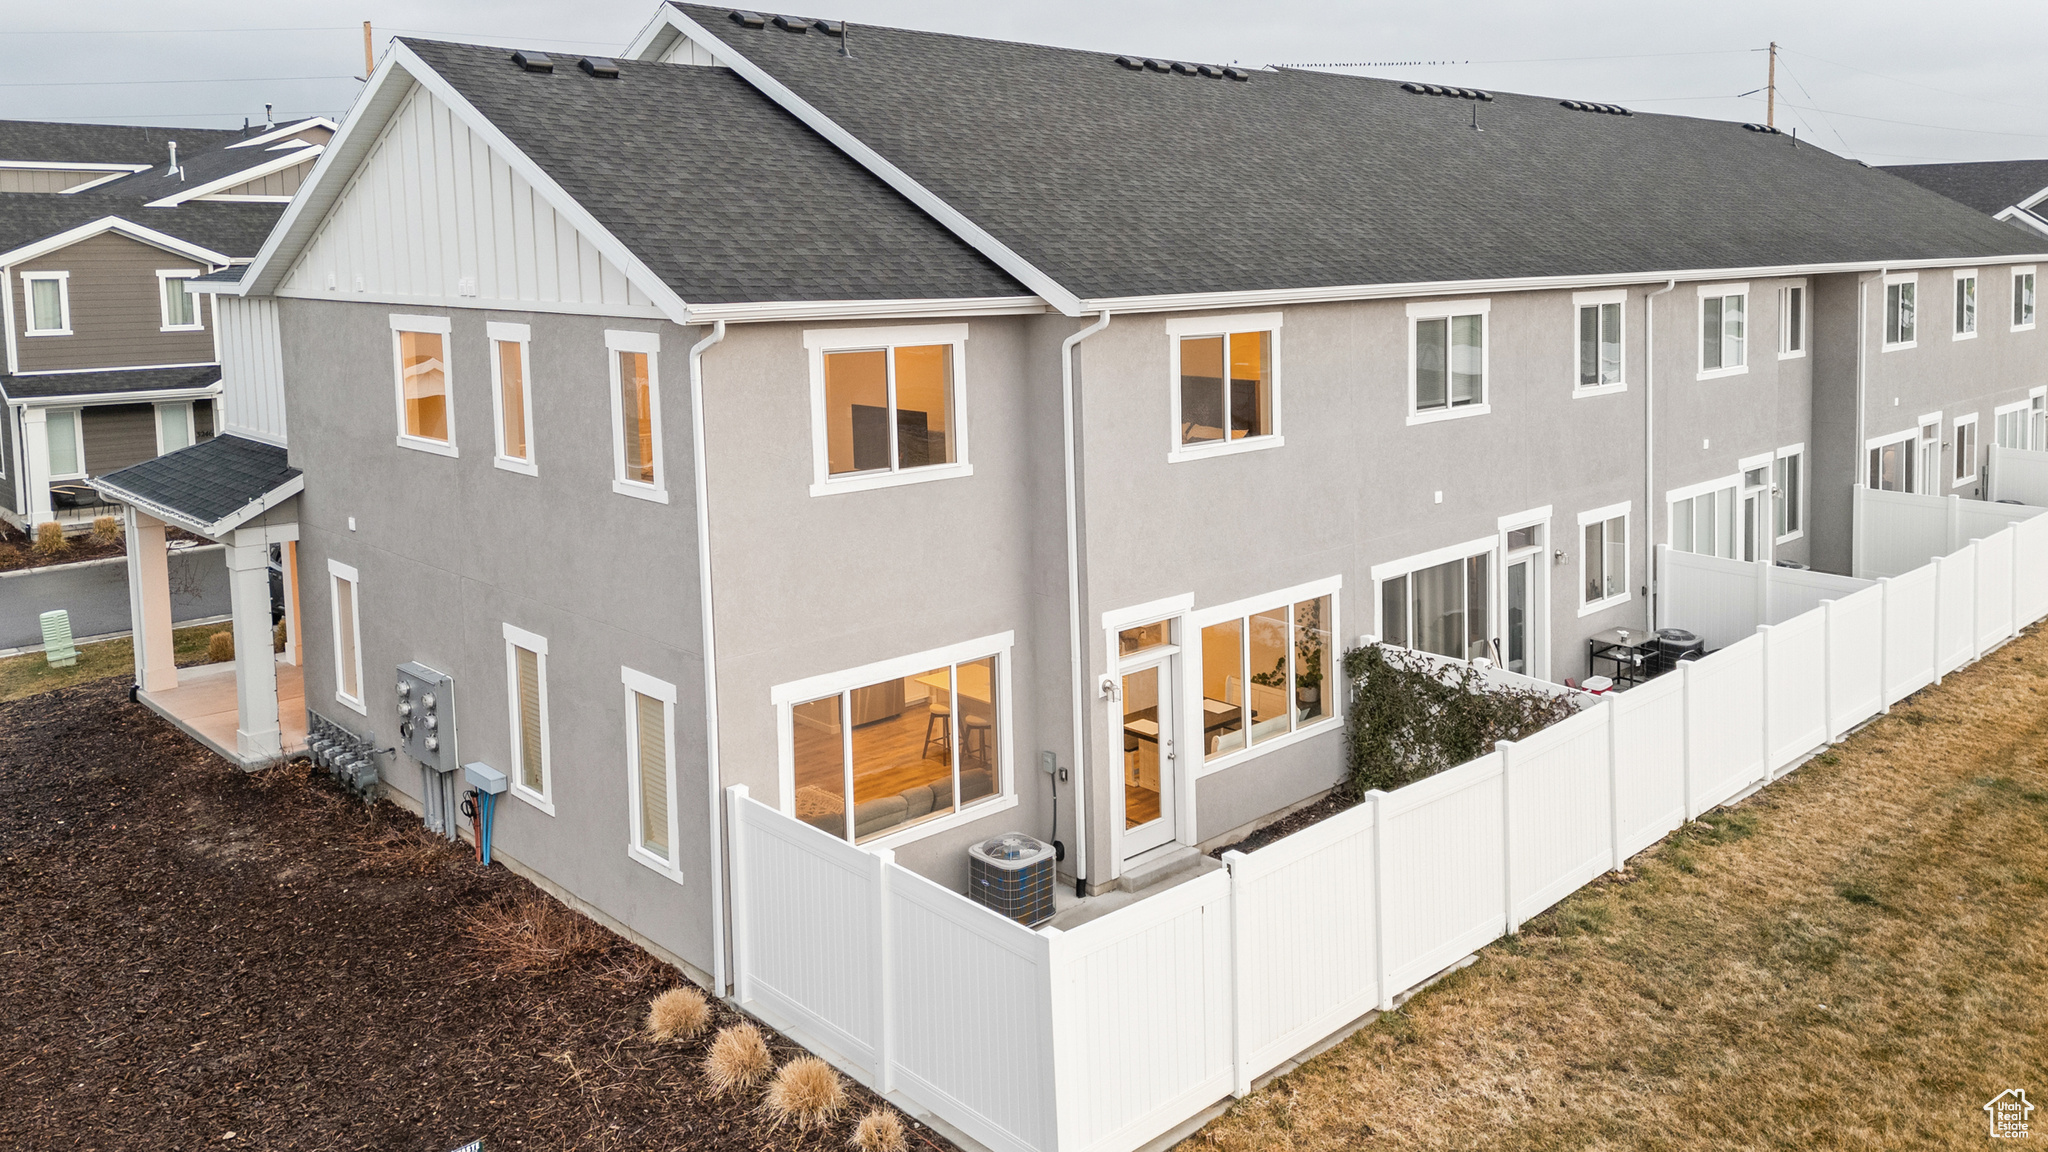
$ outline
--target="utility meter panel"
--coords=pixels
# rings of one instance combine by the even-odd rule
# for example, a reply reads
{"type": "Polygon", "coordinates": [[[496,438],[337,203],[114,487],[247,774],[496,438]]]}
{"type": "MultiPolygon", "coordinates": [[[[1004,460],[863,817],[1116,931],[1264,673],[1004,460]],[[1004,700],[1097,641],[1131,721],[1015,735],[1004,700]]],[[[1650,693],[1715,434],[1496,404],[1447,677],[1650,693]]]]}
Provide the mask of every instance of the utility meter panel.
{"type": "Polygon", "coordinates": [[[452,677],[420,664],[408,662],[397,668],[396,709],[402,746],[406,753],[424,766],[441,772],[453,771],[459,766],[456,759],[452,677]]]}

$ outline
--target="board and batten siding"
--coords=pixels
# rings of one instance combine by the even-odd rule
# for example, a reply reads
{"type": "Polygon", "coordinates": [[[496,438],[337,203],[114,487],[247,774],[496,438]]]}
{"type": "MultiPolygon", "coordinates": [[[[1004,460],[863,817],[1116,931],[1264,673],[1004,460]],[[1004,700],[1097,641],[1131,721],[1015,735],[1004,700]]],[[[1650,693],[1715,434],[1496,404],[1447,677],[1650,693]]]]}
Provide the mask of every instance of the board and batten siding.
{"type": "Polygon", "coordinates": [[[121,174],[94,170],[64,169],[0,168],[0,193],[18,192],[25,193],[60,193],[77,186],[121,174]]]}
{"type": "Polygon", "coordinates": [[[103,475],[153,458],[158,454],[154,404],[95,405],[82,410],[82,437],[85,457],[84,468],[89,475],[103,475]]]}
{"type": "Polygon", "coordinates": [[[277,302],[270,298],[222,296],[215,298],[223,385],[219,426],[223,432],[282,446],[287,443],[282,355],[277,302]]]}
{"type": "Polygon", "coordinates": [[[17,324],[15,345],[20,372],[213,363],[212,318],[202,296],[198,315],[203,327],[197,331],[164,332],[158,269],[209,270],[204,263],[113,232],[103,232],[6,270],[17,324]],[[26,309],[21,273],[41,271],[67,271],[71,336],[22,336],[21,332],[26,309]]]}
{"type": "Polygon", "coordinates": [[[649,298],[479,136],[427,90],[417,87],[396,112],[275,294],[286,297],[421,302],[591,314],[660,316],[649,298]]]}
{"type": "Polygon", "coordinates": [[[289,197],[295,194],[313,167],[313,158],[309,158],[306,162],[229,187],[200,199],[213,199],[244,196],[276,196],[289,197]]]}

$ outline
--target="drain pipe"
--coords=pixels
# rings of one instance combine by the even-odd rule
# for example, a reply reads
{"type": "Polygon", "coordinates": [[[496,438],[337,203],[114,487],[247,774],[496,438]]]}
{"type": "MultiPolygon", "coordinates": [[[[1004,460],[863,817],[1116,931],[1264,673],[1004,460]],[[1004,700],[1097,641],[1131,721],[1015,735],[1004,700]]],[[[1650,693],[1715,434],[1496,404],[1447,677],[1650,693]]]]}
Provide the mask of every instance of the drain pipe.
{"type": "Polygon", "coordinates": [[[1654,299],[1675,289],[1676,280],[1672,277],[1664,288],[1647,294],[1645,298],[1645,504],[1642,522],[1646,545],[1647,597],[1647,631],[1653,638],[1657,630],[1657,579],[1654,525],[1655,495],[1654,468],[1654,299]]]}
{"type": "MultiPolygon", "coordinates": [[[[1864,462],[1867,451],[1867,403],[1868,287],[1872,280],[1863,277],[1858,284],[1858,319],[1856,337],[1856,434],[1851,454],[1852,478],[1851,490],[1852,508],[1849,560],[1850,575],[1860,575],[1861,566],[1857,562],[1863,540],[1863,501],[1854,496],[1855,490],[1867,486],[1864,462]]],[[[1917,467],[1921,449],[1918,424],[1911,444],[1912,466],[1917,467]]],[[[1882,292],[1889,269],[1887,265],[1878,270],[1875,279],[1882,292]]],[[[1939,452],[1937,448],[1937,469],[1939,465],[1939,452]]]]}
{"type": "Polygon", "coordinates": [[[716,320],[710,333],[691,347],[688,355],[691,407],[702,651],[708,809],[712,871],[711,882],[713,950],[712,955],[713,995],[723,999],[726,987],[724,890],[726,869],[722,843],[722,821],[714,628],[703,391],[702,355],[726,336],[726,320],[716,320]]]}
{"type": "Polygon", "coordinates": [[[1062,345],[1065,499],[1072,708],[1075,827],[1075,861],[1076,897],[1084,897],[1087,874],[1087,830],[1085,816],[1086,705],[1080,595],[1079,590],[1074,357],[1077,344],[1109,326],[1111,313],[1104,309],[1093,324],[1067,337],[1062,345]]]}

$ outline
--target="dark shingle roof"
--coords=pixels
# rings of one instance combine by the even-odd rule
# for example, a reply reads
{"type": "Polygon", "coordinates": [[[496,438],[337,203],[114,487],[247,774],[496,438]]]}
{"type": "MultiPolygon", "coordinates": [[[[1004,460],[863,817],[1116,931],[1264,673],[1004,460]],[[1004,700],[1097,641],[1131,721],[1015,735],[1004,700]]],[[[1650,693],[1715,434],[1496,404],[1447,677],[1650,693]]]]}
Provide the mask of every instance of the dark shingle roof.
{"type": "MultiPolygon", "coordinates": [[[[219,148],[188,155],[181,149],[181,176],[169,174],[167,161],[147,170],[112,181],[94,190],[110,195],[127,196],[146,201],[168,197],[260,165],[278,160],[284,153],[258,146],[246,148],[219,148]]],[[[320,154],[308,147],[293,150],[304,153],[303,160],[313,160],[320,154]]]]}
{"type": "Polygon", "coordinates": [[[1500,94],[1491,103],[1407,92],[1395,81],[1302,71],[1253,71],[1245,82],[1124,68],[1111,54],[855,25],[850,58],[833,36],[740,26],[725,8],[676,6],[1046,273],[1084,297],[1093,297],[1991,256],[2039,250],[2042,244],[1907,182],[1785,136],[1755,133],[1733,123],[1660,115],[1607,115],[1565,109],[1556,98],[1500,94]]]}
{"type": "Polygon", "coordinates": [[[73,194],[0,193],[0,252],[6,252],[111,215],[232,257],[253,258],[284,209],[284,204],[198,201],[171,208],[148,208],[137,198],[107,195],[96,191],[73,194]]]}
{"type": "Polygon", "coordinates": [[[172,391],[207,387],[223,378],[219,365],[204,365],[196,367],[117,369],[0,376],[0,393],[13,400],[109,395],[134,392],[172,391]]]}
{"type": "Polygon", "coordinates": [[[561,60],[551,75],[523,72],[504,49],[407,40],[406,44],[453,86],[688,303],[1027,296],[1028,292],[1003,272],[727,69],[620,61],[619,79],[596,79],[580,71],[573,56],[561,60]]]}
{"type": "Polygon", "coordinates": [[[95,479],[95,486],[117,497],[125,496],[178,514],[201,525],[216,524],[299,476],[301,470],[288,466],[286,449],[230,435],[221,435],[95,479]]]}
{"type": "Polygon", "coordinates": [[[176,140],[184,153],[240,140],[241,132],[232,130],[0,120],[0,160],[39,161],[58,163],[158,164],[168,162],[167,142],[176,140]]]}
{"type": "Polygon", "coordinates": [[[1884,170],[1982,212],[1994,214],[2048,188],[2048,160],[2010,161],[1889,166],[1884,170]]]}

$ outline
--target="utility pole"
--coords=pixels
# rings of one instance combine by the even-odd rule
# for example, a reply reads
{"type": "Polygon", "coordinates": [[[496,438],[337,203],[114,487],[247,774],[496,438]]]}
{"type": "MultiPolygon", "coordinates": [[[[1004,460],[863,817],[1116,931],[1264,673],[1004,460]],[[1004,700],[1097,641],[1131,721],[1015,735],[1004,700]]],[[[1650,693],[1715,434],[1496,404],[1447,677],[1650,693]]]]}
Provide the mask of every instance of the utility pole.
{"type": "Polygon", "coordinates": [[[372,22],[365,20],[363,24],[363,47],[365,63],[364,79],[367,81],[373,72],[375,65],[373,50],[372,22]]]}
{"type": "Polygon", "coordinates": [[[1776,61],[1778,46],[1774,40],[1769,46],[1769,59],[1767,83],[1767,126],[1775,127],[1775,81],[1776,61]]]}

